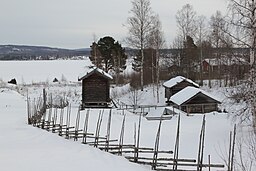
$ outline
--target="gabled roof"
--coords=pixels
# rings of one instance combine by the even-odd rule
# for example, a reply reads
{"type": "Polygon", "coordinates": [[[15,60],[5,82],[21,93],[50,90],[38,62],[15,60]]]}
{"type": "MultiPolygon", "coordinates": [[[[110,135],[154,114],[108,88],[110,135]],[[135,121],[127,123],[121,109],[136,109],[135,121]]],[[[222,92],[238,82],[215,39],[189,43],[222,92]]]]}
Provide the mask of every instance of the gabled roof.
{"type": "Polygon", "coordinates": [[[93,74],[95,73],[99,73],[98,74],[103,76],[104,78],[112,80],[113,78],[112,76],[101,69],[98,68],[94,66],[92,67],[86,67],[85,72],[84,72],[81,74],[80,75],[78,79],[78,81],[80,81],[87,78],[93,74]]]}
{"type": "Polygon", "coordinates": [[[192,87],[193,86],[189,86],[185,88],[172,96],[171,96],[169,100],[176,104],[180,106],[181,105],[183,104],[197,95],[201,93],[206,96],[212,99],[218,103],[221,103],[218,99],[207,92],[198,88],[192,87]]]}
{"type": "Polygon", "coordinates": [[[197,87],[199,87],[199,85],[191,80],[186,78],[182,76],[177,76],[163,83],[163,86],[167,88],[171,88],[176,85],[184,81],[188,82],[192,84],[197,87]]]}

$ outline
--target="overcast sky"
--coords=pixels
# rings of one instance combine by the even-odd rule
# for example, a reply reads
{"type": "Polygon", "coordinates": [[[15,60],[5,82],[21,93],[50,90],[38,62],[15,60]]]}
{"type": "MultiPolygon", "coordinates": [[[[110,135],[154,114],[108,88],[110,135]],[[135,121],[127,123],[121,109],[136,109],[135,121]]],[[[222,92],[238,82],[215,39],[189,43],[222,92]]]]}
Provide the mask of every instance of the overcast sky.
{"type": "MultiPolygon", "coordinates": [[[[131,0],[0,0],[0,44],[14,44],[35,45],[39,45],[64,48],[85,48],[89,47],[93,40],[93,36],[95,33],[97,39],[107,35],[124,44],[123,40],[127,35],[127,28],[124,26],[129,15],[129,11],[131,8],[131,0]]],[[[175,36],[177,30],[176,27],[175,14],[187,3],[191,4],[198,15],[204,15],[208,18],[218,10],[219,10],[225,13],[227,4],[227,0],[151,0],[151,5],[152,9],[155,13],[159,14],[166,40],[168,45],[170,45],[172,40],[175,36]]]]}

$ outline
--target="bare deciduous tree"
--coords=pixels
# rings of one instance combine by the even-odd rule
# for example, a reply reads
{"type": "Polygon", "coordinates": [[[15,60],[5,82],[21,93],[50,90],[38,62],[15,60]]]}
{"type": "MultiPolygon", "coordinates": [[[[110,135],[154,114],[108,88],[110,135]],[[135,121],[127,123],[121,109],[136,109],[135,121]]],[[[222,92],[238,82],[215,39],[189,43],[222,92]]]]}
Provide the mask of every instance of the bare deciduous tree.
{"type": "MultiPolygon", "coordinates": [[[[156,53],[156,62],[155,67],[152,59],[152,72],[154,71],[153,66],[156,70],[156,74],[152,73],[152,80],[154,85],[154,80],[153,78],[155,74],[156,76],[156,83],[155,81],[157,88],[156,86],[157,98],[157,102],[159,102],[159,80],[160,68],[159,64],[160,56],[160,49],[164,47],[165,42],[164,37],[164,35],[162,31],[162,27],[161,22],[158,15],[156,15],[153,21],[153,27],[150,35],[149,40],[150,45],[148,45],[154,49],[155,49],[156,53]]],[[[153,92],[154,94],[154,89],[153,92]]]]}
{"type": "Polygon", "coordinates": [[[131,87],[131,88],[128,93],[129,93],[128,99],[132,106],[133,106],[133,110],[135,110],[142,101],[144,100],[143,97],[144,94],[143,91],[141,91],[136,88],[131,87]]]}
{"type": "Polygon", "coordinates": [[[187,4],[183,6],[182,9],[177,12],[176,17],[177,25],[181,35],[182,35],[183,41],[185,41],[187,36],[194,37],[197,28],[196,27],[196,13],[193,8],[192,5],[188,4],[187,4]]]}
{"type": "MultiPolygon", "coordinates": [[[[218,68],[218,72],[214,74],[217,76],[217,77],[219,81],[219,85],[221,86],[221,78],[223,73],[222,72],[221,64],[222,62],[220,50],[221,48],[225,47],[225,34],[223,30],[226,30],[225,25],[225,21],[222,19],[224,18],[220,11],[216,11],[216,13],[215,14],[211,16],[210,21],[210,36],[209,34],[211,45],[212,43],[212,47],[216,49],[215,58],[218,62],[217,66],[218,68]]],[[[210,84],[210,76],[212,75],[209,75],[209,86],[210,84]]],[[[210,71],[209,69],[209,74],[211,74],[210,71]]]]}
{"type": "Polygon", "coordinates": [[[148,0],[133,0],[132,3],[132,8],[130,11],[131,16],[127,18],[127,23],[128,33],[127,42],[130,46],[140,50],[141,60],[140,68],[141,76],[141,90],[143,90],[144,83],[143,82],[143,72],[144,54],[143,52],[147,44],[148,40],[147,38],[150,33],[152,29],[152,25],[154,17],[153,12],[150,6],[150,1],[148,0]]]}
{"type": "Polygon", "coordinates": [[[256,1],[254,0],[230,0],[229,8],[229,12],[231,13],[230,17],[227,18],[227,22],[228,22],[231,27],[232,25],[233,30],[224,32],[232,37],[234,41],[235,41],[237,46],[244,47],[246,47],[250,49],[250,66],[251,64],[249,76],[245,83],[247,86],[246,92],[243,93],[246,95],[244,98],[247,108],[243,109],[248,113],[249,112],[251,116],[250,119],[252,119],[253,126],[256,133],[256,84],[255,63],[255,59],[256,37],[256,1]]]}
{"type": "Polygon", "coordinates": [[[202,70],[203,53],[203,45],[202,45],[204,40],[205,40],[207,33],[206,29],[206,25],[205,20],[206,22],[206,17],[202,15],[197,18],[197,28],[198,26],[197,39],[198,43],[196,44],[199,44],[200,52],[199,58],[200,58],[200,85],[203,85],[202,70]]]}
{"type": "Polygon", "coordinates": [[[252,131],[248,131],[250,132],[245,135],[243,135],[241,136],[237,143],[237,156],[235,162],[235,166],[237,170],[246,171],[251,171],[255,170],[256,166],[256,134],[252,131]]]}
{"type": "Polygon", "coordinates": [[[236,44],[241,46],[250,48],[251,52],[250,53],[250,61],[251,65],[255,65],[255,56],[256,36],[256,18],[255,14],[256,6],[256,1],[254,0],[230,0],[229,8],[229,12],[231,13],[230,17],[228,19],[229,25],[236,29],[233,29],[233,33],[229,32],[227,32],[236,42],[236,44]]]}
{"type": "Polygon", "coordinates": [[[195,63],[199,62],[197,61],[193,61],[192,56],[195,58],[199,56],[197,54],[196,57],[194,51],[193,54],[187,51],[193,50],[190,48],[188,48],[191,41],[192,39],[192,43],[194,46],[194,40],[196,33],[197,28],[196,25],[196,20],[197,16],[196,13],[193,8],[191,4],[187,4],[182,7],[182,9],[177,12],[176,17],[176,21],[178,29],[178,35],[179,39],[176,39],[182,42],[177,43],[182,45],[181,50],[181,52],[179,58],[179,66],[180,74],[185,75],[190,78],[194,73],[193,71],[192,73],[192,68],[195,68],[195,63]]]}

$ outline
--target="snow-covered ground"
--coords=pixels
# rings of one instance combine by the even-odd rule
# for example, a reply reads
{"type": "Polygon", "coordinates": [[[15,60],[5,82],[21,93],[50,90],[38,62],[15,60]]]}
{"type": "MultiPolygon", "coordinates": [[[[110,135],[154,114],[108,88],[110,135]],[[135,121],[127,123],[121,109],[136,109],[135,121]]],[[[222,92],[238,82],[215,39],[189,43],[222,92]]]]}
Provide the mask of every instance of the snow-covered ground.
{"type": "MultiPolygon", "coordinates": [[[[72,121],[74,126],[78,106],[81,99],[81,89],[80,85],[77,81],[79,74],[83,72],[84,67],[90,65],[90,60],[68,60],[62,61],[57,60],[55,61],[0,61],[0,114],[1,118],[0,123],[1,136],[0,147],[0,162],[1,170],[20,171],[47,170],[84,170],[107,171],[150,170],[151,167],[134,164],[127,161],[124,157],[116,156],[106,153],[87,145],[83,145],[78,141],[67,140],[55,134],[39,129],[27,124],[26,97],[28,93],[31,98],[36,98],[40,96],[43,88],[54,96],[60,95],[67,96],[72,105],[72,121]],[[19,86],[10,86],[5,83],[12,78],[16,78],[18,82],[19,86]],[[52,83],[53,78],[65,77],[65,83],[52,83]]],[[[233,121],[229,114],[212,112],[206,115],[206,126],[205,155],[204,162],[208,162],[208,155],[211,155],[211,162],[214,163],[224,164],[222,157],[227,150],[228,144],[229,133],[233,128],[233,121]]],[[[202,120],[202,115],[181,115],[180,144],[179,158],[197,159],[197,155],[200,131],[202,120]]],[[[170,120],[163,121],[160,143],[160,150],[174,150],[177,122],[177,115],[170,120]]],[[[149,121],[142,117],[141,135],[140,146],[153,148],[154,146],[159,121],[149,121]]],[[[160,99],[158,103],[152,91],[153,87],[149,85],[141,94],[140,105],[164,105],[164,89],[160,86],[160,99]]],[[[124,143],[127,144],[133,143],[134,124],[138,122],[139,117],[126,111],[126,115],[125,136],[124,143]]],[[[119,136],[124,113],[120,110],[113,109],[112,123],[111,128],[111,139],[119,139],[119,136]]],[[[131,103],[131,96],[128,85],[121,87],[113,87],[111,91],[113,96],[126,103],[131,103]]],[[[226,88],[204,89],[223,101],[222,109],[229,109],[229,102],[225,94],[226,88]]],[[[95,132],[99,109],[90,109],[89,132],[95,132]]],[[[105,136],[109,110],[105,108],[102,126],[100,134],[105,136]]],[[[85,115],[88,110],[81,111],[81,126],[82,128],[85,115]]]]}
{"type": "Polygon", "coordinates": [[[0,80],[2,80],[6,82],[14,78],[16,79],[18,84],[30,84],[43,82],[46,83],[50,83],[56,78],[60,81],[65,81],[65,80],[73,82],[77,82],[79,74],[83,72],[85,66],[87,66],[92,65],[88,57],[87,59],[83,60],[54,60],[32,61],[1,61],[0,64],[0,80]]]}
{"type": "Polygon", "coordinates": [[[80,143],[65,139],[27,124],[26,111],[26,104],[23,96],[14,91],[6,89],[0,89],[0,128],[1,132],[0,150],[1,153],[0,158],[0,162],[1,170],[10,171],[43,171],[47,170],[52,171],[58,171],[56,170],[67,171],[73,170],[77,171],[81,170],[110,171],[117,170],[115,171],[123,170],[125,171],[140,170],[138,171],[149,170],[142,166],[130,163],[122,157],[115,156],[92,147],[80,143]]]}

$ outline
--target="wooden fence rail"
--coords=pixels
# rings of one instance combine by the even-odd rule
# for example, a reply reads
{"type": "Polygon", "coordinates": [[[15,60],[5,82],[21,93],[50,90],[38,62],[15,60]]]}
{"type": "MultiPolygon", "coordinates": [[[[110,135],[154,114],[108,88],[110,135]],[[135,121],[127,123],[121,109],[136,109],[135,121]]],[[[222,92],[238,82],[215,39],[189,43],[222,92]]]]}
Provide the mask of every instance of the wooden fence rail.
{"type": "MultiPolygon", "coordinates": [[[[88,132],[89,119],[90,115],[90,109],[87,109],[84,121],[81,121],[80,109],[78,109],[75,119],[75,125],[71,125],[71,115],[71,104],[65,107],[66,111],[62,108],[52,108],[51,105],[46,106],[45,90],[43,97],[36,100],[32,101],[27,96],[27,109],[28,123],[34,126],[59,135],[67,139],[72,139],[75,141],[81,141],[82,144],[87,144],[116,155],[122,155],[130,161],[151,166],[152,170],[165,171],[163,170],[174,171],[181,171],[180,167],[189,167],[185,171],[190,171],[192,167],[197,171],[202,171],[202,168],[224,168],[224,165],[220,164],[211,164],[209,155],[209,162],[204,164],[203,159],[204,153],[205,125],[206,123],[205,116],[203,117],[202,126],[199,139],[198,159],[193,159],[179,158],[180,128],[180,116],[178,116],[177,130],[174,151],[170,150],[159,150],[161,130],[163,120],[160,119],[155,139],[154,148],[140,146],[141,133],[142,135],[141,129],[142,113],[138,118],[138,126],[134,125],[134,143],[130,144],[124,144],[126,114],[124,115],[122,120],[119,138],[114,139],[110,139],[112,119],[112,109],[109,110],[106,128],[107,135],[101,135],[102,122],[104,113],[104,109],[99,111],[97,122],[92,124],[96,125],[95,133],[88,132]],[[162,157],[163,153],[165,157],[162,157]]],[[[230,147],[230,158],[229,163],[233,162],[234,149],[230,147]]],[[[229,168],[233,168],[230,163],[229,168]]]]}

